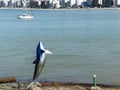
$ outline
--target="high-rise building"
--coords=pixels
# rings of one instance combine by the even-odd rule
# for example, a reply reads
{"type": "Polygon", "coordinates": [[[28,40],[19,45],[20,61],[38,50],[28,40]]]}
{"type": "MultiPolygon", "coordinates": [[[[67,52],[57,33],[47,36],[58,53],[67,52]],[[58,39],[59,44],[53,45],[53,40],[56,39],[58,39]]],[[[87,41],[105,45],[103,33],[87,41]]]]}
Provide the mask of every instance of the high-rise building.
{"type": "Polygon", "coordinates": [[[86,2],[86,0],[77,0],[76,4],[78,5],[82,5],[83,2],[86,2]]]}
{"type": "Polygon", "coordinates": [[[14,6],[14,2],[16,1],[12,0],[9,0],[8,6],[13,8],[14,6]]]}
{"type": "Polygon", "coordinates": [[[70,6],[72,7],[76,6],[76,0],[70,0],[70,6]]]}
{"type": "Polygon", "coordinates": [[[93,7],[98,7],[98,5],[99,1],[97,0],[93,0],[93,4],[92,2],[93,7]]]}
{"type": "Polygon", "coordinates": [[[52,7],[55,8],[60,8],[60,1],[58,0],[53,0],[52,3],[52,7]]]}
{"type": "Polygon", "coordinates": [[[120,0],[116,0],[117,5],[120,6],[120,0]]]}
{"type": "Polygon", "coordinates": [[[98,0],[98,4],[101,5],[102,5],[102,0],[98,0]]]}
{"type": "Polygon", "coordinates": [[[8,0],[3,0],[3,6],[6,7],[8,6],[8,0]]]}

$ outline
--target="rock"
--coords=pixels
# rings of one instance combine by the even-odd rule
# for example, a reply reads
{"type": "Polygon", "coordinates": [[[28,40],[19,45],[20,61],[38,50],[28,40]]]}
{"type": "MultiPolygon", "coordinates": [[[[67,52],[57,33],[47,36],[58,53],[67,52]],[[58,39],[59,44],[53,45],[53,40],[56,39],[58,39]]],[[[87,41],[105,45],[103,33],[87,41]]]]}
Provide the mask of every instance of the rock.
{"type": "Polygon", "coordinates": [[[27,86],[30,84],[26,83],[18,82],[18,90],[27,90],[27,86]]]}
{"type": "Polygon", "coordinates": [[[17,88],[14,82],[14,86],[13,83],[3,83],[1,84],[0,85],[0,90],[17,90],[17,88]]]}
{"type": "Polygon", "coordinates": [[[16,78],[14,77],[0,77],[0,83],[3,83],[14,82],[16,81],[16,78]]]}
{"type": "Polygon", "coordinates": [[[56,86],[61,84],[61,82],[54,81],[52,82],[42,82],[42,85],[45,86],[56,86]]]}
{"type": "Polygon", "coordinates": [[[35,85],[32,86],[32,88],[31,86],[29,90],[40,90],[40,88],[35,85]]]}
{"type": "Polygon", "coordinates": [[[101,90],[101,88],[97,86],[93,87],[92,86],[90,90],[101,90]]]}
{"type": "Polygon", "coordinates": [[[31,86],[29,90],[86,90],[86,88],[76,85],[77,86],[49,86],[41,87],[37,87],[37,85],[33,85],[32,88],[31,86]]]}
{"type": "MultiPolygon", "coordinates": [[[[29,88],[31,89],[28,90],[120,90],[120,87],[107,86],[103,86],[99,85],[101,87],[95,86],[97,87],[91,87],[91,85],[89,84],[87,85],[86,83],[85,85],[81,84],[70,84],[66,83],[68,84],[62,83],[64,84],[55,82],[50,83],[52,82],[45,84],[45,81],[44,84],[42,83],[41,82],[42,86],[36,85],[36,84],[29,88]]],[[[29,82],[11,82],[9,83],[0,83],[0,90],[27,90],[27,86],[31,83],[29,82]]]]}
{"type": "Polygon", "coordinates": [[[12,83],[9,85],[13,88],[18,88],[19,87],[17,83],[12,83]]]}
{"type": "Polygon", "coordinates": [[[70,86],[68,87],[72,89],[70,90],[86,90],[86,88],[76,85],[77,86],[70,86]]]}

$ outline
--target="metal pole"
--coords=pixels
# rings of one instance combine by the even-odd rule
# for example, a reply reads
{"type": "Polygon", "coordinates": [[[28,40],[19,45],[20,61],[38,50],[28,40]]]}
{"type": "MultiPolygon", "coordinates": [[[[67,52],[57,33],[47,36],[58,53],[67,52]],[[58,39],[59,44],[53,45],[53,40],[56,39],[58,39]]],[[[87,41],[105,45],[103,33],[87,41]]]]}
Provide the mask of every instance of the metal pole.
{"type": "Polygon", "coordinates": [[[93,84],[95,88],[96,86],[96,75],[93,75],[93,84]]]}

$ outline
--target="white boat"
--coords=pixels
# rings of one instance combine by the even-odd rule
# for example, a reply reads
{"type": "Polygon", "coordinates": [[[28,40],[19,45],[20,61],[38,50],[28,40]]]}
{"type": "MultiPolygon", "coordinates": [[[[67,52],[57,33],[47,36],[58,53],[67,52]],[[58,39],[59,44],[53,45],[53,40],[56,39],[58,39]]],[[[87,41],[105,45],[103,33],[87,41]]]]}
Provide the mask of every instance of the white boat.
{"type": "Polygon", "coordinates": [[[25,9],[25,13],[23,14],[21,14],[17,16],[19,20],[20,19],[33,19],[34,17],[32,12],[31,12],[31,16],[29,11],[30,11],[32,10],[28,10],[31,8],[28,9],[27,6],[26,2],[27,4],[26,0],[24,0],[24,4],[23,5],[25,9]],[[29,12],[29,13],[28,14],[28,12],[29,12]]]}
{"type": "Polygon", "coordinates": [[[18,14],[18,19],[33,19],[35,17],[31,15],[30,15],[26,13],[25,14],[19,15],[18,14]]]}

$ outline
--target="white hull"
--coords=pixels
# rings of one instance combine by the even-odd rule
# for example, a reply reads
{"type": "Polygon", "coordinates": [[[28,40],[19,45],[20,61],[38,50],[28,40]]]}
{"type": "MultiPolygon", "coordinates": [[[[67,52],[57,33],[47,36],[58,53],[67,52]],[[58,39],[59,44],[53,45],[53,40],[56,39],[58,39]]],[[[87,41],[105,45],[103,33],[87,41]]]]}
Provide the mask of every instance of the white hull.
{"type": "Polygon", "coordinates": [[[24,14],[23,15],[19,15],[18,18],[19,19],[33,19],[34,17],[30,15],[24,14]]]}

